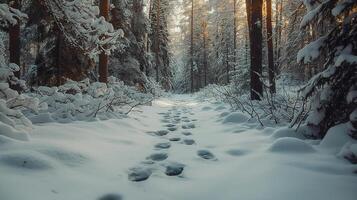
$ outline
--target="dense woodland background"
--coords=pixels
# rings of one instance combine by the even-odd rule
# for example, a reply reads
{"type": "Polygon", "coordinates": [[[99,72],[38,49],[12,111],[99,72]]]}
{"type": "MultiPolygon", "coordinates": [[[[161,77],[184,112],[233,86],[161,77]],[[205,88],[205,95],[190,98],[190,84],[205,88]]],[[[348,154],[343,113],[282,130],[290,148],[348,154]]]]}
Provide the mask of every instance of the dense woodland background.
{"type": "MultiPolygon", "coordinates": [[[[165,90],[181,93],[193,93],[210,85],[227,86],[220,94],[237,109],[243,109],[254,117],[259,117],[254,108],[259,106],[251,102],[264,102],[262,112],[277,122],[282,118],[287,118],[292,127],[306,124],[314,131],[308,136],[318,138],[323,137],[328,129],[338,124],[350,121],[356,126],[356,55],[357,51],[356,0],[330,0],[326,1],[308,0],[185,0],[176,1],[166,0],[103,0],[99,1],[87,0],[1,0],[0,14],[1,20],[0,44],[1,68],[7,72],[1,79],[20,94],[36,91],[39,86],[61,86],[70,80],[77,81],[87,80],[88,84],[97,82],[108,83],[113,77],[136,90],[146,93],[155,93],[155,89],[161,87],[165,90]],[[282,88],[277,84],[277,80],[288,80],[282,84],[298,83],[302,86],[293,100],[281,96],[282,88]],[[283,101],[288,116],[276,116],[283,101]],[[243,102],[236,97],[250,94],[243,102]],[[245,103],[252,109],[248,112],[244,106],[245,103]]],[[[6,94],[0,97],[10,100],[6,94]]],[[[76,93],[71,90],[65,93],[76,93]]],[[[355,130],[351,135],[356,136],[355,130]]]]}

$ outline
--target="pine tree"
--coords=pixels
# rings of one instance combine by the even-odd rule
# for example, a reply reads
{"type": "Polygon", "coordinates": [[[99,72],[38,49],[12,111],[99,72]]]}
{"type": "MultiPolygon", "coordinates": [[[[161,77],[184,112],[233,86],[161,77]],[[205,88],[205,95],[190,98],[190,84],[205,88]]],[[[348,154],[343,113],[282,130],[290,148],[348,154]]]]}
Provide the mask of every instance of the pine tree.
{"type": "MultiPolygon", "coordinates": [[[[357,39],[357,17],[354,11],[357,6],[357,1],[342,1],[332,0],[323,2],[317,1],[304,1],[308,11],[302,20],[300,25],[302,29],[308,28],[310,24],[322,25],[328,22],[328,30],[323,35],[300,50],[298,54],[298,62],[305,63],[310,63],[321,57],[325,58],[324,70],[313,77],[301,91],[301,93],[304,99],[312,98],[311,106],[311,110],[306,120],[307,125],[313,130],[313,137],[322,138],[330,128],[343,123],[348,124],[354,128],[349,128],[349,135],[356,138],[357,118],[357,39]]],[[[303,116],[299,115],[293,123],[299,119],[304,120],[303,116]]]]}

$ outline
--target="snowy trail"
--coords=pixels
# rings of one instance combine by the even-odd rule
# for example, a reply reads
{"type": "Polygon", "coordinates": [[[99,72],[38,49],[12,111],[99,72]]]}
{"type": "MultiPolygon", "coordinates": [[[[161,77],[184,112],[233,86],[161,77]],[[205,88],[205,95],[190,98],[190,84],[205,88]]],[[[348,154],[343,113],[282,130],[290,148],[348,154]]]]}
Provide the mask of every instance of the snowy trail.
{"type": "Polygon", "coordinates": [[[56,123],[36,125],[30,143],[0,138],[0,200],[17,200],[21,199],[34,200],[116,200],[122,199],[141,200],[215,200],[219,199],[230,200],[299,200],[303,199],[328,200],[354,200],[357,196],[357,176],[352,173],[355,168],[346,161],[342,160],[311,143],[292,138],[276,140],[273,133],[280,130],[272,127],[261,128],[258,123],[251,121],[243,114],[229,112],[228,107],[221,103],[211,103],[197,100],[187,95],[158,99],[151,106],[143,107],[132,113],[128,118],[96,122],[78,122],[67,124],[56,123]]]}

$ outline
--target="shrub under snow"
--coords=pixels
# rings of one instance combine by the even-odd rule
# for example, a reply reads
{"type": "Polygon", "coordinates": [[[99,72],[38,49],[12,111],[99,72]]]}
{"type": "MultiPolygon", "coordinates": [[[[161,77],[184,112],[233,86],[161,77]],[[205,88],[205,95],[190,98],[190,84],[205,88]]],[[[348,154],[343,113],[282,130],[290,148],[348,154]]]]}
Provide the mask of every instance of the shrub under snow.
{"type": "Polygon", "coordinates": [[[97,118],[106,119],[129,113],[136,106],[149,103],[153,100],[153,95],[139,92],[135,87],[128,86],[123,83],[118,81],[115,77],[110,77],[108,84],[100,83],[98,82],[90,83],[89,78],[79,82],[68,80],[68,82],[61,86],[57,87],[46,87],[44,86],[38,87],[32,95],[40,99],[40,114],[29,113],[29,118],[34,122],[38,123],[51,121],[68,122],[79,120],[91,120],[97,118]]]}
{"type": "Polygon", "coordinates": [[[14,76],[14,72],[19,70],[19,66],[15,64],[6,65],[3,58],[0,52],[0,136],[2,135],[13,138],[21,140],[28,140],[27,132],[31,129],[31,122],[23,115],[22,110],[29,110],[32,112],[37,112],[38,99],[29,97],[28,95],[20,94],[16,91],[10,88],[9,84],[24,87],[24,83],[18,79],[14,76]]]}

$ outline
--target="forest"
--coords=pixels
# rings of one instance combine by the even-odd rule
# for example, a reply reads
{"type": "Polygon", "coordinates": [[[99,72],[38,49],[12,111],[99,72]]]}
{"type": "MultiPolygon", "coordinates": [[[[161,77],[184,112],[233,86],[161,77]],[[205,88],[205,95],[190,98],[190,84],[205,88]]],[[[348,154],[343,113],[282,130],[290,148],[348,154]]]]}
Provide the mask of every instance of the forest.
{"type": "Polygon", "coordinates": [[[0,200],[93,200],[159,199],[168,200],[237,200],[356,200],[357,193],[357,0],[0,0],[0,200]]]}

